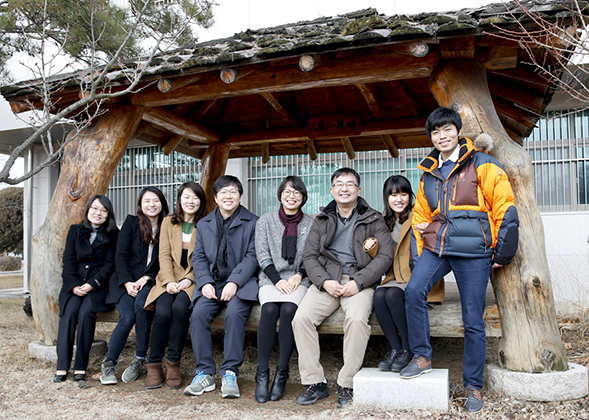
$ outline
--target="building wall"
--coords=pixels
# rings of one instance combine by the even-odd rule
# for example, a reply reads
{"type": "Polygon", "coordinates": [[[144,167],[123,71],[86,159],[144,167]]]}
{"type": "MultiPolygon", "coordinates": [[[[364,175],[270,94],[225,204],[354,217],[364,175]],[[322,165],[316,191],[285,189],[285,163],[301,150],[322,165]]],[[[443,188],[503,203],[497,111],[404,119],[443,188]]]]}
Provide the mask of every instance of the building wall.
{"type": "Polygon", "coordinates": [[[587,277],[589,273],[589,212],[560,212],[556,213],[542,213],[546,243],[546,250],[555,300],[559,313],[569,313],[589,308],[589,281],[587,277]]]}

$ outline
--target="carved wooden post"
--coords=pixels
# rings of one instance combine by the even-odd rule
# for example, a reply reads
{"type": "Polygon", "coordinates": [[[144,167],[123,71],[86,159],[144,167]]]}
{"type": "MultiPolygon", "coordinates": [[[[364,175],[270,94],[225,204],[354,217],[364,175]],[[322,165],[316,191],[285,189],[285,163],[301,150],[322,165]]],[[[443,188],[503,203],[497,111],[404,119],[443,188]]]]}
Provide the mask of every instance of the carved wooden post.
{"type": "Polygon", "coordinates": [[[476,133],[486,132],[494,138],[494,148],[490,153],[499,160],[509,177],[514,193],[520,221],[518,252],[510,265],[493,271],[492,282],[501,318],[502,338],[499,347],[500,364],[506,369],[524,372],[543,372],[568,370],[568,362],[558,330],[554,305],[554,301],[546,255],[543,225],[535,200],[531,157],[522,147],[510,139],[503,127],[495,110],[487,84],[485,68],[473,60],[444,60],[433,72],[429,81],[430,88],[440,106],[450,107],[456,103],[464,124],[461,132],[476,133]]]}
{"type": "Polygon", "coordinates": [[[105,193],[128,143],[132,138],[141,120],[143,108],[115,106],[99,118],[94,127],[85,129],[66,146],[60,176],[44,223],[34,236],[32,242],[31,298],[38,340],[44,345],[54,345],[57,337],[58,321],[58,298],[62,283],[62,254],[69,226],[81,220],[88,200],[92,195],[105,193]]]}
{"type": "Polygon", "coordinates": [[[209,145],[201,161],[202,167],[202,171],[200,180],[200,184],[203,188],[207,197],[207,213],[213,210],[216,206],[213,196],[212,186],[217,179],[225,174],[230,148],[230,144],[215,142],[209,145]]]}

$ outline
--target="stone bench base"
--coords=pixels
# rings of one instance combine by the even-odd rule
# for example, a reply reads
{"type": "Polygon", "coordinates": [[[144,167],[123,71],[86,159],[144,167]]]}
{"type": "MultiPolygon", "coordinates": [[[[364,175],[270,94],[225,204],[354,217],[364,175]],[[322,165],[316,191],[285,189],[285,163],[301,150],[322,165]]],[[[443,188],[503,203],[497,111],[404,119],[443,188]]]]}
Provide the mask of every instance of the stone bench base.
{"type": "Polygon", "coordinates": [[[449,373],[447,369],[434,369],[429,373],[413,379],[401,379],[398,373],[380,371],[376,368],[362,368],[354,377],[353,383],[354,393],[354,404],[375,406],[384,409],[425,409],[448,410],[449,402],[449,373]]]}

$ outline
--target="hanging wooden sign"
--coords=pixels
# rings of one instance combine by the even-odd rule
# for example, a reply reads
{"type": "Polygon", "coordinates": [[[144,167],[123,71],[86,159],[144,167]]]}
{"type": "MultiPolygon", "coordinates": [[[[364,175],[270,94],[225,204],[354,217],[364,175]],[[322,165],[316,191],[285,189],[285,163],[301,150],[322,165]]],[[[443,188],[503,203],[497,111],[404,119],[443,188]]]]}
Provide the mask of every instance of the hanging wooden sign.
{"type": "Polygon", "coordinates": [[[337,115],[333,116],[312,117],[308,121],[308,137],[311,139],[335,137],[346,137],[358,135],[362,134],[362,128],[361,121],[359,116],[346,116],[337,115]]]}

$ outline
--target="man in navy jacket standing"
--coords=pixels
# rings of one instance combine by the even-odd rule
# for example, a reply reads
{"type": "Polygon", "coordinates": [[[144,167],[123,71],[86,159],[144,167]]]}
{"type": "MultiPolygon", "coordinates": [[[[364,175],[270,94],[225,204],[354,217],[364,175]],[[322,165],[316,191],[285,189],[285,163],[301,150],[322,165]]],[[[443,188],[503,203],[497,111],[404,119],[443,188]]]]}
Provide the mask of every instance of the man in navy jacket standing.
{"type": "Polygon", "coordinates": [[[257,276],[258,266],[255,250],[255,227],[258,217],[240,205],[243,188],[238,178],[226,175],[218,179],[213,186],[213,191],[217,208],[198,222],[195,247],[192,259],[195,277],[195,289],[193,297],[193,310],[190,322],[190,330],[196,364],[196,374],[192,382],[183,392],[187,395],[200,395],[215,389],[214,375],[216,374],[210,324],[225,306],[224,360],[220,367],[220,374],[222,378],[222,398],[236,398],[240,396],[237,381],[238,370],[243,362],[243,350],[245,334],[245,324],[258,293],[257,276]]]}

